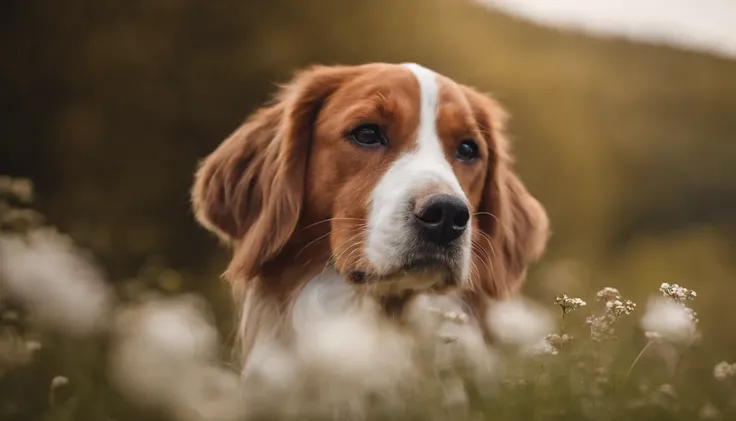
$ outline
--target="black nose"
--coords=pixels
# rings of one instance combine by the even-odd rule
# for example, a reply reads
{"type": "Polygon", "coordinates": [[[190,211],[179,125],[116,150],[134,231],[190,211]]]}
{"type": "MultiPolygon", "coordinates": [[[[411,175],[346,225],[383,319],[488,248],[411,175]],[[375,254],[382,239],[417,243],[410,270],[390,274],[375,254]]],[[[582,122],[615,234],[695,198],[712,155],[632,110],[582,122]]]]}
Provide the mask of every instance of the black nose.
{"type": "Polygon", "coordinates": [[[439,246],[444,246],[461,236],[466,229],[470,217],[469,210],[464,201],[454,195],[444,194],[439,194],[430,198],[422,208],[417,210],[415,214],[421,233],[425,239],[439,246]]]}

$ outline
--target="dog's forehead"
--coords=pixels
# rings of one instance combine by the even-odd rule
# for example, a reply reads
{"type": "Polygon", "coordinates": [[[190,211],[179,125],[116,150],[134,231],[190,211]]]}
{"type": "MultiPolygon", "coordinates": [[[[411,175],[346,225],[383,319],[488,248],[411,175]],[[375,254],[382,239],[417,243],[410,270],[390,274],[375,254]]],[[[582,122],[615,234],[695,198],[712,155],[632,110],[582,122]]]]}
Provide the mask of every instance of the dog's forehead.
{"type": "Polygon", "coordinates": [[[431,69],[415,63],[391,64],[380,63],[361,66],[362,70],[353,78],[346,81],[336,93],[338,97],[345,97],[356,100],[376,94],[380,94],[393,99],[412,99],[414,106],[419,106],[422,98],[437,96],[437,106],[444,106],[454,102],[463,101],[462,92],[457,84],[451,79],[431,69]]]}

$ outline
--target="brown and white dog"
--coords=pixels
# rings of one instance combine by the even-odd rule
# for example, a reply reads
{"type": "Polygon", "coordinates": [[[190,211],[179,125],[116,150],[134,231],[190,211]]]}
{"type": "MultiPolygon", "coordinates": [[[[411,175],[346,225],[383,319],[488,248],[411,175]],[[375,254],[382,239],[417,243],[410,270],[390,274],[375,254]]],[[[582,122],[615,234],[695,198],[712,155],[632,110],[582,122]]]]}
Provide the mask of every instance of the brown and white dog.
{"type": "MultiPolygon", "coordinates": [[[[356,297],[373,301],[386,319],[399,320],[406,305],[422,295],[446,296],[476,321],[483,320],[487,300],[516,294],[528,264],[542,256],[548,236],[548,220],[542,205],[532,197],[514,172],[504,126],[507,114],[493,99],[419,65],[374,63],[365,65],[313,67],[298,74],[291,83],[282,87],[274,102],[256,112],[200,164],[191,196],[198,221],[233,246],[233,257],[224,275],[243,291],[241,335],[244,359],[258,346],[275,341],[287,341],[310,311],[294,317],[294,309],[309,300],[309,309],[328,305],[326,296],[339,295],[345,304],[356,297]],[[309,288],[314,283],[327,288],[309,288]]],[[[478,322],[481,337],[487,334],[478,322]]]]}

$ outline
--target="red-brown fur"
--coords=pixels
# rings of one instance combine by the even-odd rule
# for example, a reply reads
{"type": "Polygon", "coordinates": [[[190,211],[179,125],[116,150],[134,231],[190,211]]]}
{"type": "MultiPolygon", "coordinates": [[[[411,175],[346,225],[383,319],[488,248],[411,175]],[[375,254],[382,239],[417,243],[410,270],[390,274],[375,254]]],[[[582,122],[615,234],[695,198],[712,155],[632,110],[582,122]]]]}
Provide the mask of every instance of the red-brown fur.
{"type": "MultiPolygon", "coordinates": [[[[361,249],[364,242],[368,197],[381,176],[400,153],[412,149],[419,118],[419,86],[411,73],[398,65],[370,64],[361,66],[314,67],[298,74],[291,83],[283,87],[273,103],[255,113],[202,162],[196,174],[192,197],[197,220],[233,246],[233,258],[225,274],[228,279],[257,291],[257,299],[270,300],[279,307],[288,302],[302,285],[332,261],[342,275],[365,264],[361,249]],[[364,121],[378,123],[392,141],[390,149],[373,153],[358,150],[343,137],[347,129],[364,121]]],[[[458,143],[466,137],[474,138],[482,149],[480,161],[471,166],[464,162],[453,163],[453,170],[469,201],[473,212],[473,269],[467,299],[476,312],[481,314],[486,297],[508,297],[517,292],[528,264],[542,255],[548,235],[548,221],[542,206],[530,195],[515,173],[505,130],[506,113],[495,101],[471,88],[440,77],[440,107],[436,129],[449,158],[453,157],[458,143]]]]}

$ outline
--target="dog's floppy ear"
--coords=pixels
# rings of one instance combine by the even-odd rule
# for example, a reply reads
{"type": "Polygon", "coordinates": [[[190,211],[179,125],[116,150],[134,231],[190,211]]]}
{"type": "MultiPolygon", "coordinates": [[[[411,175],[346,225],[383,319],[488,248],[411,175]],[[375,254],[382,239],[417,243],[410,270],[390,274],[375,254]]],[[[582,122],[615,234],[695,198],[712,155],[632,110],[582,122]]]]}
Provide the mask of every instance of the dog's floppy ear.
{"type": "Polygon", "coordinates": [[[477,234],[474,240],[482,249],[474,251],[474,256],[479,273],[474,281],[474,287],[483,291],[493,297],[504,297],[516,293],[521,285],[528,265],[540,258],[545,250],[549,234],[549,224],[547,215],[543,207],[528,191],[514,170],[506,128],[507,114],[500,105],[489,96],[481,94],[470,88],[464,87],[464,91],[473,109],[489,148],[489,161],[482,199],[476,214],[477,223],[476,228],[482,232],[477,234]]]}
{"type": "Polygon", "coordinates": [[[241,276],[254,276],[263,264],[274,258],[293,235],[301,211],[304,192],[304,177],[310,148],[313,124],[323,102],[352,72],[350,67],[322,66],[302,71],[287,85],[283,86],[272,104],[257,111],[213,152],[202,161],[196,173],[192,194],[193,207],[197,221],[234,247],[234,257],[225,275],[231,279],[241,276]]]}

